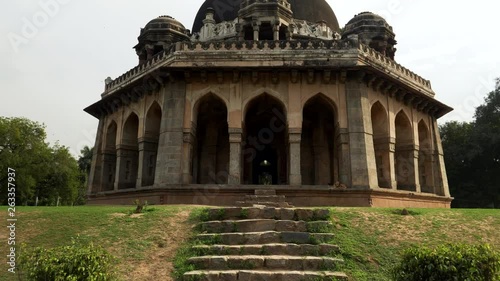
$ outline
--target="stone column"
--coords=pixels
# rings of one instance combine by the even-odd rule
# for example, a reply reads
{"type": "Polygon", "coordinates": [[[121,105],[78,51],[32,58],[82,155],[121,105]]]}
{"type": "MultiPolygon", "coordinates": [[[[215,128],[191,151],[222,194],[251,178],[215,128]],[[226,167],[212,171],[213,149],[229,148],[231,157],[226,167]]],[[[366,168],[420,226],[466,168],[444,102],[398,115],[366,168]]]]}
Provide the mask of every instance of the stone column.
{"type": "Polygon", "coordinates": [[[121,144],[117,146],[117,155],[116,170],[114,187],[115,191],[122,189],[128,189],[136,187],[136,183],[138,167],[138,152],[135,146],[121,144]]]}
{"type": "Polygon", "coordinates": [[[341,184],[348,185],[351,183],[350,157],[349,140],[349,134],[347,129],[339,129],[339,131],[336,139],[337,147],[337,152],[339,160],[339,176],[338,180],[341,184]]]}
{"type": "Polygon", "coordinates": [[[229,168],[229,172],[228,185],[241,185],[242,156],[242,128],[230,128],[229,131],[230,153],[229,168]]]}
{"type": "Polygon", "coordinates": [[[162,116],[160,133],[158,150],[158,154],[156,167],[155,180],[156,184],[182,184],[182,164],[183,158],[182,154],[183,144],[183,130],[185,106],[186,85],[184,81],[176,81],[172,83],[166,84],[162,90],[164,97],[164,104],[163,109],[164,113],[162,116]]]}
{"type": "Polygon", "coordinates": [[[302,184],[301,167],[301,129],[300,128],[296,129],[290,129],[289,140],[289,157],[290,161],[289,176],[289,184],[292,186],[299,186],[302,184]]]}
{"type": "Polygon", "coordinates": [[[144,186],[152,186],[154,183],[154,177],[156,166],[156,162],[158,146],[158,142],[156,139],[146,138],[141,138],[139,141],[139,152],[138,175],[136,185],[137,188],[144,186]]]}
{"type": "Polygon", "coordinates": [[[273,38],[275,41],[279,40],[279,34],[280,26],[279,22],[273,25],[273,38]]]}
{"type": "Polygon", "coordinates": [[[258,41],[259,39],[260,24],[258,23],[254,23],[253,26],[253,37],[255,41],[258,41]]]}
{"type": "Polygon", "coordinates": [[[116,177],[116,169],[117,163],[116,150],[104,150],[102,157],[102,165],[100,177],[100,183],[101,183],[99,191],[110,191],[115,189],[114,184],[116,177]]]}
{"type": "Polygon", "coordinates": [[[441,195],[447,197],[451,197],[450,193],[449,188],[444,159],[444,155],[442,145],[442,143],[437,123],[438,122],[434,118],[432,126],[432,133],[434,138],[436,150],[435,151],[435,169],[434,173],[435,177],[435,185],[440,191],[438,195],[441,195]]]}
{"type": "Polygon", "coordinates": [[[183,148],[182,179],[182,183],[187,185],[188,184],[193,184],[193,177],[192,173],[193,161],[193,146],[196,134],[194,129],[187,132],[185,131],[183,135],[183,148]]]}
{"type": "Polygon", "coordinates": [[[96,139],[94,147],[92,159],[91,168],[87,184],[88,194],[91,194],[99,192],[102,190],[102,186],[103,184],[101,175],[103,167],[103,153],[102,149],[103,145],[104,129],[104,117],[100,117],[96,139]]]}
{"type": "Polygon", "coordinates": [[[380,171],[381,168],[383,172],[382,179],[379,183],[380,187],[394,189],[392,190],[397,190],[396,174],[395,169],[395,138],[384,138],[380,139],[374,139],[375,150],[375,154],[377,165],[377,174],[379,177],[380,171]],[[381,163],[378,162],[381,160],[381,163]]]}
{"type": "Polygon", "coordinates": [[[364,189],[377,188],[378,184],[376,167],[371,124],[371,113],[368,95],[368,88],[363,81],[364,73],[357,70],[357,72],[348,73],[345,92],[347,107],[349,138],[351,173],[352,174],[351,185],[354,188],[360,188],[364,189]]]}

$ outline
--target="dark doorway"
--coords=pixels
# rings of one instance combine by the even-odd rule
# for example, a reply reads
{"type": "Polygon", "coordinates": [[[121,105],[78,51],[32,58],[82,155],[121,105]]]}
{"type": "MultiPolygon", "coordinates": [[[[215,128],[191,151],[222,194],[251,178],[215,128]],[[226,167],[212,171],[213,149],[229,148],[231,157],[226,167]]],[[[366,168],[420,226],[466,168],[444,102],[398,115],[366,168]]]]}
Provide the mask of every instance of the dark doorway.
{"type": "Polygon", "coordinates": [[[267,147],[262,151],[257,152],[256,158],[253,164],[253,171],[255,171],[253,175],[253,182],[262,185],[278,185],[278,159],[276,151],[270,147],[267,147]]]}
{"type": "Polygon", "coordinates": [[[267,185],[286,185],[288,181],[288,145],[286,115],[284,107],[280,101],[273,97],[267,94],[263,94],[255,99],[248,105],[245,117],[245,126],[243,161],[244,173],[243,180],[244,184],[267,185]]]}

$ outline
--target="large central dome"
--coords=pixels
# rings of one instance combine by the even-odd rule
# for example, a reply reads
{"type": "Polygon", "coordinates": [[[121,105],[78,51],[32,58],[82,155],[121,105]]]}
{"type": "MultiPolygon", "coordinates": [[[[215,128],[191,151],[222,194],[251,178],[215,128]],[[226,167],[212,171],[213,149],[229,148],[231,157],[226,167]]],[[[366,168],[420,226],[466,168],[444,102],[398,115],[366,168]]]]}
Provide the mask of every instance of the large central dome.
{"type": "MultiPolygon", "coordinates": [[[[306,20],[311,22],[326,21],[328,26],[333,30],[339,32],[340,30],[338,21],[330,5],[324,0],[288,0],[292,7],[293,14],[293,18],[297,19],[306,20]]],[[[242,0],[206,0],[200,8],[197,14],[193,25],[192,32],[199,32],[203,25],[203,21],[205,18],[206,10],[211,7],[215,10],[215,19],[217,22],[234,20],[238,15],[238,13],[242,0]]]]}

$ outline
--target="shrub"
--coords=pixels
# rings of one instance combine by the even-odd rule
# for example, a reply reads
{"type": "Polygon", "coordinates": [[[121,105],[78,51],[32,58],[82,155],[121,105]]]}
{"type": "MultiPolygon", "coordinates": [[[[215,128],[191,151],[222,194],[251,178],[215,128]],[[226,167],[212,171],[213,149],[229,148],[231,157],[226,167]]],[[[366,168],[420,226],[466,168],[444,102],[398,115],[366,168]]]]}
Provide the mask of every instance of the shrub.
{"type": "Polygon", "coordinates": [[[395,267],[392,273],[395,281],[444,281],[448,280],[471,281],[500,281],[500,253],[493,251],[489,245],[477,245],[479,246],[461,244],[455,245],[441,245],[433,250],[425,247],[407,249],[403,256],[400,264],[395,267]]]}
{"type": "Polygon", "coordinates": [[[64,281],[68,280],[73,281],[93,280],[94,281],[106,281],[115,279],[115,275],[111,268],[113,259],[103,248],[89,244],[85,245],[73,240],[71,246],[63,246],[50,249],[46,249],[39,247],[31,251],[22,253],[20,259],[20,269],[27,280],[34,280],[38,281],[45,280],[64,281]]]}

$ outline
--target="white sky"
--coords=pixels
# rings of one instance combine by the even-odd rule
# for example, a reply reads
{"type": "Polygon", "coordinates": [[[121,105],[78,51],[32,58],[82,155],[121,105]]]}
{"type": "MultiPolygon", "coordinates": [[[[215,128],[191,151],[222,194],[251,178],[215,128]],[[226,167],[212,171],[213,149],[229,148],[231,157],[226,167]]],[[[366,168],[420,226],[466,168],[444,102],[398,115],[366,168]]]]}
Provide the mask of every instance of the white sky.
{"type": "MultiPolygon", "coordinates": [[[[190,29],[202,0],[145,0],[141,1],[123,0],[20,0],[16,1],[4,1],[0,14],[1,23],[0,28],[0,116],[21,116],[43,123],[47,126],[48,139],[52,144],[58,141],[63,145],[69,146],[75,156],[84,145],[93,146],[98,121],[94,118],[82,110],[99,99],[104,87],[104,79],[109,76],[115,78],[137,65],[137,58],[132,47],[136,44],[140,29],[150,20],[161,15],[172,15],[190,29]],[[49,15],[42,7],[41,3],[56,4],[49,15]],[[11,43],[13,35],[19,39],[17,48],[11,43]],[[33,24],[36,30],[29,29],[26,22],[33,24]]],[[[431,80],[437,99],[455,108],[454,112],[442,118],[441,122],[452,120],[468,121],[472,119],[475,107],[483,102],[484,96],[494,88],[494,77],[500,77],[500,60],[498,54],[500,43],[497,26],[499,3],[489,0],[464,1],[398,0],[327,0],[335,12],[342,28],[356,13],[370,11],[383,15],[393,27],[398,41],[396,61],[425,78],[431,80]]]]}

